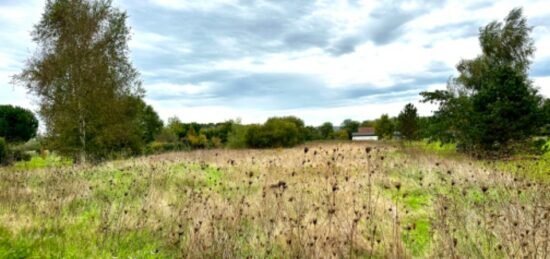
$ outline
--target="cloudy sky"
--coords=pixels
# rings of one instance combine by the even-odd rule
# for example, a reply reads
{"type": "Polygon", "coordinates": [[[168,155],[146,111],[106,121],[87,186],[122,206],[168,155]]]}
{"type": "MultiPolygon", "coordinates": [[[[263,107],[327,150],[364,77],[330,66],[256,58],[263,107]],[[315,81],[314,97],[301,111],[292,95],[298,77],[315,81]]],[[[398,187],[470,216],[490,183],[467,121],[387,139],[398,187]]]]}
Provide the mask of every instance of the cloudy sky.
{"type": "MultiPolygon", "coordinates": [[[[360,120],[376,118],[384,112],[395,116],[407,102],[415,102],[422,114],[429,114],[435,107],[418,103],[420,91],[443,88],[447,79],[455,74],[454,66],[462,58],[472,58],[480,53],[477,38],[478,28],[493,20],[502,19],[512,8],[522,6],[532,27],[537,50],[530,74],[543,95],[550,96],[550,0],[520,1],[516,0],[480,1],[463,0],[455,1],[426,1],[295,0],[114,0],[114,5],[127,11],[132,29],[131,54],[133,62],[140,72],[146,92],[146,101],[154,106],[163,119],[176,115],[184,121],[214,122],[239,118],[245,123],[260,122],[273,115],[296,115],[304,119],[307,124],[318,125],[327,120],[337,124],[346,118],[360,120]]],[[[25,61],[35,51],[30,39],[31,28],[39,19],[45,1],[25,0],[0,0],[0,104],[16,104],[34,109],[33,98],[23,90],[10,84],[11,76],[20,71],[25,61]]]]}

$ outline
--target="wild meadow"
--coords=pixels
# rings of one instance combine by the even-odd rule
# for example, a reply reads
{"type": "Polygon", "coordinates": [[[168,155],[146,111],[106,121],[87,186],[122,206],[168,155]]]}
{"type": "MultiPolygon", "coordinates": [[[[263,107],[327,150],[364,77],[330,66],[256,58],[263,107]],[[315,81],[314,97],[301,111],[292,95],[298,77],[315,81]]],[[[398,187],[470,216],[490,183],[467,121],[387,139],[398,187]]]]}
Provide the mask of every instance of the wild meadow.
{"type": "Polygon", "coordinates": [[[474,160],[446,149],[423,145],[336,142],[311,144],[290,149],[244,150],[202,150],[179,152],[108,162],[98,165],[73,165],[57,162],[50,167],[38,166],[13,166],[0,169],[0,258],[314,258],[550,258],[550,160],[546,158],[520,158],[497,161],[474,160]]]}

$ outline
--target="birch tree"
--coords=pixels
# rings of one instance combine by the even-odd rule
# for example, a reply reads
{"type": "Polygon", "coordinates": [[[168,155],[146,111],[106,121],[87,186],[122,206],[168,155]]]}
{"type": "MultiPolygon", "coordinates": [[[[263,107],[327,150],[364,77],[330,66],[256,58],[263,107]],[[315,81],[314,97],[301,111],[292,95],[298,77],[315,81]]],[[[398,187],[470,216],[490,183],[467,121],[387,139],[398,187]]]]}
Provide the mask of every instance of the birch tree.
{"type": "Polygon", "coordinates": [[[47,139],[50,146],[62,153],[74,156],[77,161],[85,162],[88,157],[96,158],[104,156],[110,152],[123,149],[135,149],[139,147],[139,135],[132,125],[137,112],[135,99],[143,95],[138,73],[129,60],[128,42],[130,38],[130,30],[126,24],[127,16],[125,12],[113,7],[111,0],[48,0],[45,5],[45,10],[39,23],[35,25],[32,36],[37,48],[33,56],[29,58],[22,72],[14,77],[16,82],[24,86],[29,92],[37,97],[39,112],[47,131],[47,139]]]}

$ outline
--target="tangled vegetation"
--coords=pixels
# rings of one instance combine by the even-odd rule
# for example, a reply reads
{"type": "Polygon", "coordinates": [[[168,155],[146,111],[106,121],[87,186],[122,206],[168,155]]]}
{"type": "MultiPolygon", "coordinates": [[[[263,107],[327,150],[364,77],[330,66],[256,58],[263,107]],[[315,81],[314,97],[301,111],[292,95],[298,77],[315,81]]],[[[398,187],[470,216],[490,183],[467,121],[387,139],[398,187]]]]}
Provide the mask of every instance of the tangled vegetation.
{"type": "Polygon", "coordinates": [[[516,258],[520,257],[547,258],[550,252],[550,160],[545,158],[502,161],[476,161],[444,149],[434,150],[428,145],[399,146],[376,143],[325,143],[290,149],[252,150],[198,150],[109,162],[98,166],[68,165],[59,162],[58,166],[44,169],[18,166],[0,169],[0,258],[48,257],[95,258],[129,257],[138,258],[360,258],[516,258]]]}

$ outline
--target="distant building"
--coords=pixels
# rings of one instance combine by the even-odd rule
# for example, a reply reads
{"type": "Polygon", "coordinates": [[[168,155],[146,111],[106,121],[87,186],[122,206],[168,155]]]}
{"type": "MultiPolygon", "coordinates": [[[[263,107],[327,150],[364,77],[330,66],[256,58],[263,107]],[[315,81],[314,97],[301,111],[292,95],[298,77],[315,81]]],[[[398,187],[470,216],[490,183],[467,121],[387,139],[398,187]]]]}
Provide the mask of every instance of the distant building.
{"type": "Polygon", "coordinates": [[[373,127],[362,127],[358,129],[358,132],[352,133],[352,140],[355,141],[361,141],[374,140],[378,140],[378,138],[373,127]]]}

